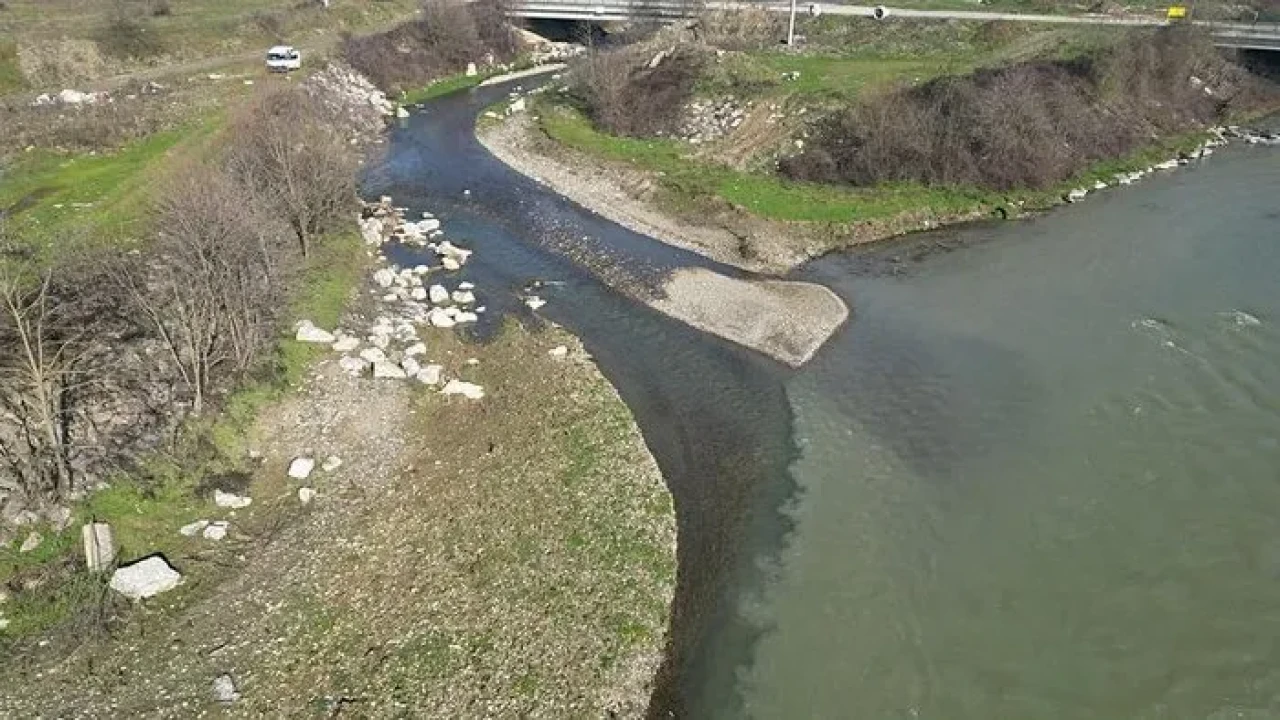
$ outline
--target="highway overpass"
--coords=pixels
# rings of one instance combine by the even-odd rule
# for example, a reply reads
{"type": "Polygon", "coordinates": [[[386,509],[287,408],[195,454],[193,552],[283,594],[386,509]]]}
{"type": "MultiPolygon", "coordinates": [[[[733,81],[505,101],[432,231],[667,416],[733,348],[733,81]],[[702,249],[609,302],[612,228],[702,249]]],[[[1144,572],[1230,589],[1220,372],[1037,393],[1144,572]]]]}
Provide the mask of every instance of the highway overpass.
{"type": "MultiPolygon", "coordinates": [[[[790,13],[790,4],[779,2],[697,2],[693,0],[511,0],[507,9],[511,16],[533,19],[556,19],[605,22],[635,20],[673,21],[693,17],[707,10],[732,10],[763,9],[780,13],[790,13]]],[[[1125,26],[1158,26],[1168,24],[1166,18],[1155,16],[1115,16],[1096,14],[1060,15],[951,10],[916,10],[896,7],[815,3],[798,0],[798,11],[808,14],[815,9],[822,14],[872,18],[878,12],[888,17],[926,19],[988,21],[1125,26]]],[[[1211,31],[1218,46],[1244,49],[1280,51],[1280,23],[1226,23],[1190,21],[1211,31]]]]}

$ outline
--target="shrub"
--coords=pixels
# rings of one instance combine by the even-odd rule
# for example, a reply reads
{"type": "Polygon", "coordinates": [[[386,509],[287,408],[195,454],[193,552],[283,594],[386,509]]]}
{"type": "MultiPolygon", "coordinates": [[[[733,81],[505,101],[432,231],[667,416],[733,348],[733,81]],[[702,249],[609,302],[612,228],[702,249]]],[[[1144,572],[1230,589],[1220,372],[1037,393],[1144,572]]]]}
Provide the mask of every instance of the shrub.
{"type": "Polygon", "coordinates": [[[670,133],[678,128],[685,105],[691,97],[705,61],[700,53],[690,47],[678,47],[669,52],[663,52],[660,57],[638,48],[622,48],[610,50],[592,50],[577,63],[572,73],[571,86],[574,97],[597,126],[611,134],[638,137],[647,137],[670,133]]]}
{"type": "Polygon", "coordinates": [[[168,0],[153,0],[151,7],[151,15],[154,17],[169,17],[172,13],[172,8],[168,0]]]}
{"type": "Polygon", "coordinates": [[[467,4],[452,3],[447,0],[427,0],[418,19],[383,33],[366,36],[347,36],[343,42],[343,53],[348,63],[385,91],[392,93],[423,86],[443,76],[459,72],[471,62],[482,63],[487,53],[497,62],[504,62],[514,57],[519,49],[519,40],[506,18],[500,3],[495,0],[481,0],[467,4]]]}
{"type": "Polygon", "coordinates": [[[1253,92],[1254,81],[1241,69],[1223,60],[1204,38],[1184,28],[1134,34],[1114,46],[1074,60],[1030,62],[937,79],[917,87],[894,90],[862,101],[826,119],[806,153],[782,161],[782,172],[797,179],[867,185],[892,181],[913,181],[940,185],[963,184],[1002,189],[1021,187],[1044,188],[1071,177],[1095,161],[1126,154],[1153,137],[1217,121],[1228,107],[1253,92]]]}
{"type": "Polygon", "coordinates": [[[125,4],[121,3],[116,5],[99,30],[96,37],[97,43],[104,53],[119,59],[143,59],[156,56],[164,52],[165,48],[162,39],[144,20],[137,18],[125,4]]]}

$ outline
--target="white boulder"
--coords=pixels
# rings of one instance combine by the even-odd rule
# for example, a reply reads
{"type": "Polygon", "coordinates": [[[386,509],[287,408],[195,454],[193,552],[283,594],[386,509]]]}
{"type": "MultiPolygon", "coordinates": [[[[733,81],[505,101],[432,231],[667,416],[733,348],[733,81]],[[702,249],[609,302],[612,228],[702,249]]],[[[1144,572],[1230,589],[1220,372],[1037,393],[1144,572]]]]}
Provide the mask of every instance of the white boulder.
{"type": "Polygon", "coordinates": [[[463,305],[469,305],[474,303],[476,299],[474,293],[468,290],[460,290],[455,291],[451,294],[452,300],[456,303],[463,305]]]}
{"type": "Polygon", "coordinates": [[[432,326],[440,328],[452,328],[456,323],[453,317],[447,312],[440,308],[434,308],[427,314],[427,320],[432,326]]]}
{"type": "Polygon", "coordinates": [[[233,679],[227,674],[223,674],[214,679],[213,686],[213,694],[216,701],[223,704],[230,704],[235,702],[240,698],[240,694],[236,688],[233,679]]]}
{"type": "Polygon", "coordinates": [[[548,353],[553,359],[562,359],[568,356],[568,348],[562,344],[549,350],[548,353]]]}
{"type": "Polygon", "coordinates": [[[210,523],[202,530],[202,535],[205,539],[217,541],[225,538],[228,531],[229,523],[225,521],[215,521],[210,523]]]}
{"type": "Polygon", "coordinates": [[[428,299],[428,293],[426,289],[422,287],[416,287],[411,290],[410,296],[413,300],[420,301],[428,299]]]}
{"type": "Polygon", "coordinates": [[[415,376],[418,381],[424,384],[433,386],[438,384],[442,381],[443,366],[436,364],[431,364],[422,368],[415,376]]]}
{"type": "Polygon", "coordinates": [[[184,536],[191,537],[201,533],[210,523],[210,521],[201,519],[190,523],[179,528],[179,533],[184,536]]]}
{"type": "Polygon", "coordinates": [[[314,499],[316,495],[316,491],[310,487],[302,487],[298,489],[298,498],[301,504],[306,505],[310,504],[314,499]]]}
{"type": "Polygon", "coordinates": [[[113,574],[109,584],[112,589],[133,600],[144,599],[175,588],[182,582],[182,576],[162,556],[154,555],[125,566],[119,567],[113,574]]]}
{"type": "Polygon", "coordinates": [[[441,259],[441,263],[443,268],[448,271],[458,271],[461,267],[461,263],[456,258],[447,256],[441,259]]]}
{"type": "Polygon", "coordinates": [[[303,320],[298,324],[295,339],[300,342],[324,344],[330,344],[334,343],[336,339],[333,334],[316,326],[309,320],[303,320]]]}
{"type": "Polygon", "coordinates": [[[421,369],[420,363],[413,357],[406,357],[401,360],[400,366],[404,371],[408,377],[415,377],[421,369]]]}
{"type": "Polygon", "coordinates": [[[398,366],[387,361],[373,363],[373,377],[376,379],[403,379],[407,377],[406,373],[398,366]]]}
{"type": "Polygon", "coordinates": [[[395,114],[397,118],[407,118],[411,115],[402,105],[396,108],[395,114]]]}
{"type": "Polygon", "coordinates": [[[331,347],[333,351],[346,353],[354,350],[359,347],[360,341],[357,337],[346,335],[337,337],[331,347]]]}
{"type": "Polygon", "coordinates": [[[430,300],[434,305],[447,304],[450,300],[450,294],[445,287],[439,284],[433,284],[428,291],[430,300]]]}
{"type": "Polygon", "coordinates": [[[241,509],[249,506],[252,502],[252,498],[247,496],[242,496],[220,490],[215,490],[214,499],[216,506],[221,507],[235,509],[241,509]]]}
{"type": "Polygon", "coordinates": [[[374,282],[383,288],[389,288],[395,283],[396,275],[393,271],[387,268],[382,268],[374,272],[373,277],[374,282]]]}
{"type": "Polygon", "coordinates": [[[478,70],[476,64],[473,62],[469,62],[466,67],[465,72],[465,77],[474,77],[478,75],[478,70]]]}
{"type": "Polygon", "coordinates": [[[343,356],[338,363],[341,370],[349,375],[358,377],[364,373],[368,368],[369,362],[359,357],[343,356]]]}
{"type": "Polygon", "coordinates": [[[426,354],[427,348],[424,343],[418,342],[404,349],[403,354],[408,357],[412,357],[426,354]]]}
{"type": "Polygon", "coordinates": [[[292,460],[288,468],[287,474],[291,478],[299,480],[304,480],[308,478],[316,465],[316,461],[312,458],[308,457],[297,457],[292,460]]]}
{"type": "Polygon", "coordinates": [[[368,363],[372,363],[385,362],[387,359],[385,354],[382,349],[374,347],[375,348],[367,348],[359,354],[360,359],[361,359],[368,363]]]}
{"type": "Polygon", "coordinates": [[[475,312],[459,311],[454,316],[454,322],[457,324],[473,323],[478,322],[479,317],[475,312]]]}

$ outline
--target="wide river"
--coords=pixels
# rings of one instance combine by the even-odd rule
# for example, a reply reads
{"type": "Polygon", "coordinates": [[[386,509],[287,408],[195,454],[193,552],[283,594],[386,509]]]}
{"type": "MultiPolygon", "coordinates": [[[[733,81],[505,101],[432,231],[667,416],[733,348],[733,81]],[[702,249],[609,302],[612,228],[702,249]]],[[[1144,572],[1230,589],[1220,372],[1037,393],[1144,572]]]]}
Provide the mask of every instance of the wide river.
{"type": "Polygon", "coordinates": [[[659,708],[696,718],[1165,719],[1280,718],[1280,149],[1228,148],[1206,161],[1026,222],[971,226],[816,262],[797,275],[835,288],[855,310],[851,321],[806,368],[794,372],[683,327],[623,298],[596,278],[638,282],[667,267],[700,261],[656,246],[507,173],[469,139],[469,118],[496,94],[488,91],[434,103],[395,134],[387,161],[371,171],[367,189],[440,214],[447,230],[478,250],[469,272],[494,307],[522,313],[513,293],[529,278],[549,279],[547,315],[580,333],[634,411],[676,495],[680,515],[681,571],[671,663],[656,696],[659,708]]]}

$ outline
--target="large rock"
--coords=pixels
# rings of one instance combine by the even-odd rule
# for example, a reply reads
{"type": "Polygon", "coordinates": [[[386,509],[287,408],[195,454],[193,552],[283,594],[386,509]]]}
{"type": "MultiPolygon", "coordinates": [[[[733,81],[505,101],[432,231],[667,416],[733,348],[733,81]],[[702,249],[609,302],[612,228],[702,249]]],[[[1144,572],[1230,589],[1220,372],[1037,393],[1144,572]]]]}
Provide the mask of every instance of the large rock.
{"type": "Polygon", "coordinates": [[[31,531],[20,546],[19,551],[21,553],[28,553],[33,551],[39,547],[44,539],[42,537],[39,532],[31,531]]]}
{"type": "Polygon", "coordinates": [[[363,375],[370,363],[361,357],[343,356],[338,363],[341,370],[351,376],[356,377],[363,375]]]}
{"type": "Polygon", "coordinates": [[[432,326],[442,328],[451,328],[456,324],[455,320],[444,310],[440,308],[433,308],[428,314],[427,319],[432,326]]]}
{"type": "Polygon", "coordinates": [[[418,381],[424,384],[433,386],[438,384],[442,381],[443,366],[436,364],[431,364],[422,368],[415,376],[418,381]]]}
{"type": "Polygon", "coordinates": [[[478,75],[478,70],[476,64],[473,62],[469,62],[466,67],[465,72],[465,77],[474,77],[478,75]]]}
{"type": "Polygon", "coordinates": [[[179,533],[184,536],[191,537],[201,533],[211,522],[202,518],[179,528],[179,533]]]}
{"type": "Polygon", "coordinates": [[[230,524],[226,521],[212,521],[203,530],[201,534],[205,539],[217,541],[225,538],[230,524]]]}
{"type": "Polygon", "coordinates": [[[398,366],[388,361],[383,361],[373,363],[373,377],[377,379],[403,379],[407,377],[406,373],[398,366]]]}
{"type": "Polygon", "coordinates": [[[449,381],[441,390],[441,394],[450,395],[460,394],[469,399],[478,400],[484,398],[484,391],[481,386],[471,383],[455,379],[449,381]]]}
{"type": "Polygon", "coordinates": [[[439,305],[448,303],[450,300],[450,294],[444,286],[438,284],[434,284],[428,289],[429,299],[431,303],[439,305]]]}
{"type": "Polygon", "coordinates": [[[216,701],[222,704],[230,704],[235,702],[240,698],[240,694],[237,690],[231,676],[227,674],[223,674],[214,679],[213,686],[213,694],[216,701]]]}
{"type": "Polygon", "coordinates": [[[316,461],[310,457],[297,457],[292,460],[288,468],[287,474],[291,478],[299,480],[304,480],[308,478],[315,467],[316,461]]]}
{"type": "Polygon", "coordinates": [[[461,305],[469,305],[474,303],[476,299],[474,293],[468,290],[463,290],[459,289],[454,291],[451,296],[454,302],[461,305]]]}
{"type": "Polygon", "coordinates": [[[410,356],[402,359],[400,365],[408,377],[415,377],[421,369],[420,363],[414,357],[410,356]]]}
{"type": "Polygon", "coordinates": [[[338,338],[332,345],[332,351],[345,353],[352,351],[359,347],[360,341],[357,337],[346,335],[338,338]]]}
{"type": "Polygon", "coordinates": [[[109,585],[112,589],[133,600],[148,598],[176,587],[182,582],[182,576],[162,556],[152,555],[129,565],[118,568],[112,576],[109,585]]]}
{"type": "Polygon", "coordinates": [[[316,326],[310,320],[303,320],[298,325],[295,337],[297,341],[301,342],[323,344],[333,344],[336,339],[333,334],[316,326]]]}
{"type": "Polygon", "coordinates": [[[252,502],[252,498],[246,496],[242,496],[220,490],[215,490],[214,499],[216,506],[221,507],[235,509],[241,509],[249,506],[252,502]]]}
{"type": "Polygon", "coordinates": [[[89,572],[94,573],[105,571],[116,559],[116,549],[113,533],[109,524],[100,522],[91,522],[82,526],[82,539],[87,568],[89,572]]]}
{"type": "Polygon", "coordinates": [[[383,288],[390,288],[395,282],[397,277],[395,272],[387,268],[382,268],[374,272],[373,277],[374,282],[383,288]]]}
{"type": "Polygon", "coordinates": [[[426,354],[427,348],[425,344],[421,342],[418,342],[406,348],[403,352],[404,355],[408,357],[412,357],[426,354]]]}
{"type": "Polygon", "coordinates": [[[374,347],[375,348],[367,348],[359,354],[360,359],[361,359],[368,363],[386,362],[387,358],[385,353],[382,349],[374,347]]]}

